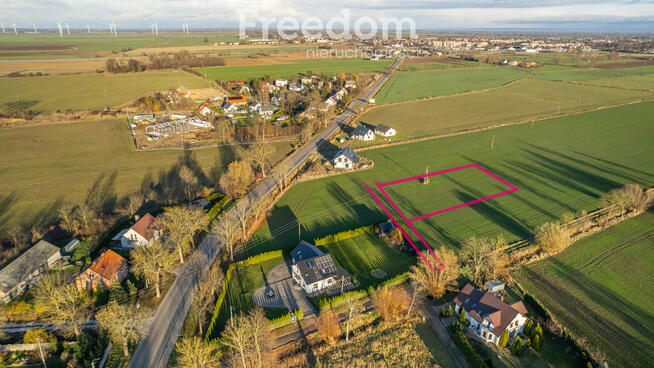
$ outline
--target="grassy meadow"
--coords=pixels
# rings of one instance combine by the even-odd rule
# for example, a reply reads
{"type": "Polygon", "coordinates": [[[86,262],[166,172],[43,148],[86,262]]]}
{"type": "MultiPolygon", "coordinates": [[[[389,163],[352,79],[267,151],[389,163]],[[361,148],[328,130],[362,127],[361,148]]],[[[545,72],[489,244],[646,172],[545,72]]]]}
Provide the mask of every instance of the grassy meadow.
{"type": "Polygon", "coordinates": [[[365,59],[335,59],[310,59],[308,60],[285,64],[258,65],[248,66],[229,66],[202,68],[197,68],[197,70],[204,74],[212,80],[223,80],[246,79],[257,78],[267,76],[271,76],[277,78],[291,77],[310,72],[315,74],[320,72],[331,74],[340,72],[349,73],[362,73],[383,72],[392,64],[393,60],[388,60],[372,61],[365,59]]]}
{"type": "Polygon", "coordinates": [[[635,89],[646,89],[651,91],[654,90],[654,73],[651,74],[633,75],[603,79],[598,79],[586,82],[589,84],[601,86],[608,86],[624,88],[635,89]]]}
{"type": "MultiPolygon", "coordinates": [[[[387,218],[365,189],[364,184],[372,185],[374,181],[383,182],[425,173],[425,166],[433,172],[475,162],[519,188],[517,192],[413,223],[431,246],[437,247],[442,244],[457,249],[463,240],[473,235],[489,235],[502,234],[508,242],[531,237],[533,229],[540,224],[557,219],[565,212],[596,209],[599,205],[599,195],[631,181],[646,186],[654,186],[654,146],[650,143],[654,132],[653,116],[654,101],[536,122],[446,138],[366,151],[362,154],[376,163],[372,169],[301,183],[294,186],[278,201],[263,225],[255,234],[248,245],[247,252],[253,254],[268,250],[292,247],[297,241],[297,222],[301,221],[303,238],[309,239],[383,221],[387,218]]],[[[490,192],[481,181],[456,180],[453,184],[416,186],[394,199],[403,210],[426,213],[443,208],[443,201],[453,197],[464,203],[490,192]]]]}
{"type": "Polygon", "coordinates": [[[607,69],[603,68],[574,68],[551,71],[535,71],[533,74],[535,78],[569,82],[582,82],[600,79],[612,78],[648,74],[654,73],[654,66],[642,66],[639,67],[607,69]]]}
{"type": "MultiPolygon", "coordinates": [[[[58,203],[66,201],[74,202],[79,201],[103,202],[109,207],[117,199],[128,193],[138,190],[143,183],[169,182],[174,168],[180,163],[186,162],[193,167],[201,185],[213,185],[225,166],[235,158],[232,150],[209,147],[190,151],[172,150],[161,150],[145,152],[135,152],[125,121],[120,119],[4,129],[0,135],[0,148],[12,155],[0,155],[0,232],[4,226],[15,224],[46,224],[53,220],[58,203]]],[[[288,143],[273,144],[275,161],[291,150],[288,143]]]]}
{"type": "Polygon", "coordinates": [[[586,110],[598,107],[654,98],[651,92],[587,86],[544,80],[527,79],[508,86],[489,91],[449,97],[440,99],[410,102],[374,108],[360,117],[360,121],[371,125],[383,124],[393,127],[400,134],[408,138],[414,138],[483,127],[510,122],[549,117],[554,115],[586,110]]]}
{"type": "Polygon", "coordinates": [[[590,345],[607,355],[609,367],[642,367],[654,365],[654,340],[651,335],[654,324],[654,308],[651,302],[651,286],[654,282],[654,211],[650,211],[577,242],[561,253],[521,268],[514,272],[514,276],[525,290],[537,298],[557,320],[577,335],[586,337],[590,345]]]}
{"type": "Polygon", "coordinates": [[[490,68],[454,69],[434,70],[418,72],[395,72],[375,97],[376,103],[381,104],[414,100],[438,96],[443,96],[499,86],[526,76],[527,74],[519,70],[512,68],[488,67],[490,68]]]}
{"type": "Polygon", "coordinates": [[[119,105],[139,97],[147,93],[175,88],[184,85],[189,88],[205,88],[210,87],[210,83],[204,79],[182,71],[169,71],[165,72],[149,72],[112,75],[96,74],[87,74],[71,76],[55,76],[20,78],[10,78],[2,79],[3,89],[0,90],[0,110],[11,110],[45,112],[72,110],[91,111],[119,105]]]}

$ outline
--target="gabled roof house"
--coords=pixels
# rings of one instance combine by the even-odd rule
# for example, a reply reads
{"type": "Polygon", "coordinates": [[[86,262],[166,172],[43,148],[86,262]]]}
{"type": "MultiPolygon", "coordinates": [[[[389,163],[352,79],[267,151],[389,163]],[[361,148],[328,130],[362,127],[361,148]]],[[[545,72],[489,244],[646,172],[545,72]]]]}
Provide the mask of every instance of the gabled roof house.
{"type": "Polygon", "coordinates": [[[126,249],[140,247],[147,247],[151,242],[160,238],[161,234],[161,227],[157,219],[149,213],[147,213],[128,229],[119,236],[119,240],[121,247],[126,249]]]}
{"type": "Polygon", "coordinates": [[[353,278],[345,269],[337,265],[330,254],[325,254],[312,244],[302,241],[291,253],[293,261],[291,268],[293,278],[308,295],[317,295],[326,292],[337,290],[342,287],[347,291],[351,287],[353,278]]]}
{"type": "Polygon", "coordinates": [[[510,304],[505,303],[492,293],[486,292],[467,284],[455,298],[453,301],[455,305],[455,311],[459,314],[462,308],[466,310],[466,318],[470,323],[471,328],[479,335],[482,340],[492,343],[497,345],[500,337],[506,329],[511,339],[522,331],[527,318],[524,316],[528,313],[522,301],[520,301],[510,304]]]}
{"type": "Polygon", "coordinates": [[[112,250],[105,249],[98,258],[95,259],[90,266],[75,278],[76,287],[80,290],[95,290],[99,287],[105,289],[109,289],[113,284],[122,282],[128,275],[128,269],[127,260],[112,250]]]}
{"type": "Polygon", "coordinates": [[[40,241],[4,267],[0,271],[0,302],[7,302],[20,294],[39,278],[42,274],[46,273],[55,262],[61,258],[61,253],[59,248],[44,240],[40,241]]]}

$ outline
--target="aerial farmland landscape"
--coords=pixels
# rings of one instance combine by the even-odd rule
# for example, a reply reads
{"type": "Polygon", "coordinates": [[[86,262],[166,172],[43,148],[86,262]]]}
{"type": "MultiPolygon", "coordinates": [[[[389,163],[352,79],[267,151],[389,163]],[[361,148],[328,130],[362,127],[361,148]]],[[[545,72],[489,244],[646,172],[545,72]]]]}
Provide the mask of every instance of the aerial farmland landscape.
{"type": "Polygon", "coordinates": [[[491,1],[372,3],[263,2],[246,5],[170,1],[129,3],[9,0],[0,9],[0,367],[229,368],[308,367],[591,368],[654,367],[654,206],[654,4],[650,1],[491,1]]]}

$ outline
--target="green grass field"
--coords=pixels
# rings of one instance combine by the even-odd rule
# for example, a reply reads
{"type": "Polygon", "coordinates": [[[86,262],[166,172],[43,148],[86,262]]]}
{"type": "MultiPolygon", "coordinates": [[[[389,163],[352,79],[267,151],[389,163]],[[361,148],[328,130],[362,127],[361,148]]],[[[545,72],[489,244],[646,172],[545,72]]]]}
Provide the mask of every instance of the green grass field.
{"type": "Polygon", "coordinates": [[[626,88],[639,89],[643,89],[654,90],[654,72],[653,74],[634,75],[612,78],[591,80],[586,83],[601,86],[610,86],[626,88]]]}
{"type": "Polygon", "coordinates": [[[415,100],[430,97],[443,96],[465,92],[496,87],[521,78],[528,74],[512,68],[488,67],[490,68],[458,69],[425,71],[419,72],[396,72],[375,97],[377,103],[382,104],[415,100]]]}
{"type": "Polygon", "coordinates": [[[611,88],[584,86],[552,81],[528,79],[508,86],[489,91],[432,100],[410,102],[394,105],[378,107],[361,116],[360,121],[373,125],[384,124],[393,127],[400,134],[408,138],[420,137],[488,126],[510,122],[549,117],[554,115],[586,110],[601,106],[611,105],[644,99],[654,98],[650,92],[626,90],[611,88]]]}
{"type": "Polygon", "coordinates": [[[479,67],[479,62],[467,61],[451,60],[453,61],[423,62],[425,63],[414,63],[402,66],[400,69],[404,71],[411,71],[434,70],[447,69],[470,68],[475,68],[479,67]]]}
{"type": "Polygon", "coordinates": [[[27,34],[23,33],[16,35],[12,33],[0,34],[0,44],[7,46],[14,46],[0,51],[0,60],[36,60],[82,58],[91,58],[97,55],[104,56],[111,56],[115,52],[120,52],[125,49],[135,49],[152,47],[196,46],[208,44],[203,42],[206,35],[210,43],[228,41],[238,41],[237,35],[233,34],[209,32],[186,35],[172,32],[160,32],[159,36],[155,37],[149,33],[119,32],[119,37],[115,37],[107,32],[100,32],[96,30],[91,34],[75,32],[62,38],[56,33],[27,34]]]}
{"type": "Polygon", "coordinates": [[[581,82],[602,79],[638,75],[649,74],[654,73],[654,66],[643,66],[641,67],[607,69],[593,68],[595,69],[573,68],[566,70],[560,70],[548,72],[547,70],[534,72],[534,77],[541,79],[563,81],[567,82],[576,81],[581,82]]]}
{"type": "Polygon", "coordinates": [[[372,61],[361,59],[312,59],[305,61],[286,64],[258,65],[252,66],[230,66],[203,68],[198,68],[197,70],[208,76],[212,80],[223,80],[246,79],[257,78],[267,76],[272,76],[278,78],[297,76],[308,72],[315,73],[323,72],[328,74],[341,72],[348,73],[362,73],[383,72],[392,64],[393,60],[388,60],[372,61]]]}
{"type": "MultiPolygon", "coordinates": [[[[209,186],[215,183],[220,172],[235,157],[231,150],[211,147],[194,150],[186,153],[179,150],[162,150],[146,152],[135,152],[125,121],[121,119],[6,129],[0,135],[0,146],[4,152],[12,153],[0,155],[0,224],[7,226],[13,224],[48,224],[56,213],[56,205],[63,201],[104,200],[109,206],[116,197],[120,199],[124,194],[138,190],[143,182],[151,180],[156,183],[162,180],[168,181],[169,172],[181,162],[187,162],[197,167],[196,172],[201,185],[209,186]]],[[[275,144],[275,161],[291,150],[288,143],[275,144]]]]}
{"type": "Polygon", "coordinates": [[[175,88],[184,85],[189,88],[203,88],[210,87],[210,82],[188,73],[171,71],[172,72],[152,72],[111,75],[88,74],[71,76],[62,76],[2,79],[3,89],[0,90],[0,110],[13,110],[43,112],[50,112],[58,110],[64,111],[68,109],[90,111],[120,105],[147,93],[175,88]]]}
{"type": "MultiPolygon", "coordinates": [[[[427,166],[431,172],[472,163],[477,163],[519,188],[518,192],[413,223],[432,246],[437,247],[441,244],[456,248],[469,236],[502,234],[509,242],[531,237],[534,227],[558,218],[566,211],[592,210],[599,206],[599,195],[631,181],[648,186],[654,185],[654,147],[651,143],[654,127],[652,113],[654,101],[538,122],[533,125],[525,124],[446,138],[367,151],[362,154],[376,162],[373,169],[296,184],[280,199],[263,225],[249,243],[248,252],[252,254],[267,250],[291,247],[297,242],[297,220],[301,221],[303,237],[310,239],[365,225],[384,221],[386,217],[362,185],[399,179],[424,173],[427,166]],[[489,147],[494,136],[494,151],[489,147]]],[[[463,203],[484,195],[486,190],[475,182],[460,182],[448,188],[447,196],[436,186],[426,185],[424,190],[417,190],[394,200],[404,209],[426,214],[442,208],[442,198],[454,196],[463,203]]]]}
{"type": "Polygon", "coordinates": [[[654,212],[650,211],[573,244],[559,255],[531,264],[516,271],[514,275],[525,290],[534,295],[554,316],[562,324],[577,335],[586,337],[591,345],[606,354],[610,367],[642,367],[654,365],[654,342],[651,332],[654,327],[654,307],[651,302],[651,286],[654,282],[654,212]]]}
{"type": "Polygon", "coordinates": [[[322,250],[331,254],[339,264],[355,276],[360,284],[361,288],[365,288],[379,284],[386,279],[393,277],[404,272],[412,265],[416,263],[416,258],[412,256],[392,248],[381,238],[376,234],[370,233],[320,247],[322,250]],[[387,275],[384,279],[378,279],[371,276],[369,272],[375,269],[379,269],[385,271],[387,275]]]}

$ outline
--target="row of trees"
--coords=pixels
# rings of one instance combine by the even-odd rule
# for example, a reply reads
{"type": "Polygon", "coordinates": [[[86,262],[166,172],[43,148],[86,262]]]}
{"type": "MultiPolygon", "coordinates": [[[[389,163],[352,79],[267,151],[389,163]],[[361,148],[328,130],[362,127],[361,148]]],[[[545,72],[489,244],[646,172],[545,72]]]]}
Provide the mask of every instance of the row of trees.
{"type": "Polygon", "coordinates": [[[189,53],[186,49],[173,54],[167,53],[153,54],[149,56],[149,64],[136,59],[130,59],[125,62],[121,62],[114,59],[107,59],[105,66],[108,72],[117,74],[118,73],[142,72],[148,69],[158,70],[159,69],[176,69],[184,67],[203,67],[222,66],[226,64],[223,58],[214,54],[207,54],[199,55],[189,53]]]}

